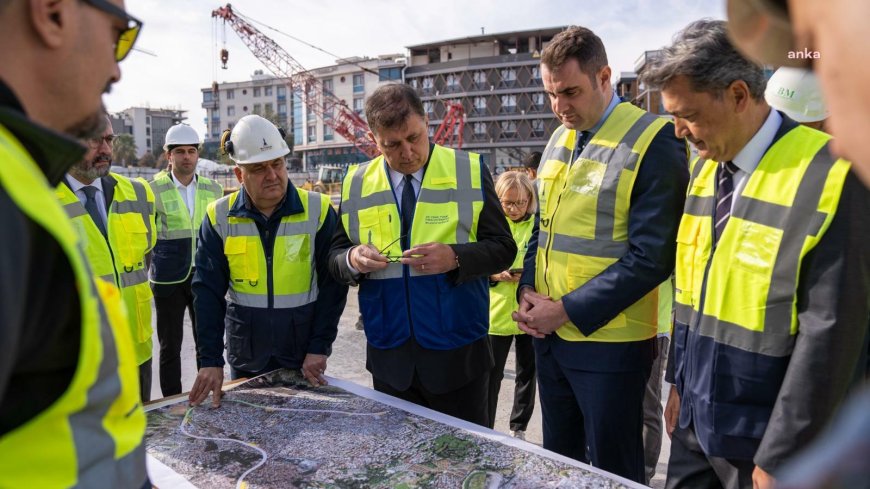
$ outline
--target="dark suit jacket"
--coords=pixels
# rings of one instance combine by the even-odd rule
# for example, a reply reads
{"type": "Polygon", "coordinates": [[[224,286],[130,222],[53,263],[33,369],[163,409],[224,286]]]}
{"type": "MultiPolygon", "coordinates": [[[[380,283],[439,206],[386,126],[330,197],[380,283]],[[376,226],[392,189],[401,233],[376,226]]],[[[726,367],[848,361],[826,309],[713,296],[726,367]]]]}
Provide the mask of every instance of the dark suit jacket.
{"type": "MultiPolygon", "coordinates": [[[[488,335],[470,344],[453,350],[439,351],[422,348],[414,339],[413,334],[405,344],[396,348],[384,350],[367,346],[367,368],[373,376],[399,390],[408,389],[416,373],[423,387],[435,394],[442,394],[461,387],[488,371],[494,363],[488,335]]],[[[467,280],[496,273],[508,268],[516,255],[516,246],[494,189],[492,177],[482,162],[484,205],[479,218],[477,242],[451,245],[462,266],[448,273],[449,280],[457,284],[467,280]]],[[[329,259],[330,270],[336,280],[351,285],[356,285],[366,277],[355,278],[347,267],[346,256],[349,249],[353,246],[340,219],[332,242],[329,259]]]]}

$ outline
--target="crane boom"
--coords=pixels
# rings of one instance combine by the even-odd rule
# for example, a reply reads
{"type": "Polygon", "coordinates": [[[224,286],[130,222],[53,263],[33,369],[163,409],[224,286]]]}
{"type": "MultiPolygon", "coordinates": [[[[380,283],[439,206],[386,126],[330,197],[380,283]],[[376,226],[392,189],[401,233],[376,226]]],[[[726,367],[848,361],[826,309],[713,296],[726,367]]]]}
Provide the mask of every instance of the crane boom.
{"type": "MultiPolygon", "coordinates": [[[[220,19],[229,24],[258,60],[262,62],[274,75],[290,80],[290,92],[297,91],[303,93],[307,110],[312,112],[327,125],[368,157],[373,158],[379,154],[377,147],[366,135],[370,130],[367,122],[354,111],[349,109],[346,102],[338,98],[328,90],[324,90],[322,83],[279,45],[232,9],[231,3],[212,11],[212,18],[220,19]]],[[[464,123],[464,109],[460,103],[452,102],[447,104],[448,109],[441,125],[437,128],[433,141],[438,144],[452,143],[456,125],[458,124],[458,141],[457,148],[461,148],[464,123]]],[[[225,66],[228,54],[224,51],[221,58],[225,66]]]]}

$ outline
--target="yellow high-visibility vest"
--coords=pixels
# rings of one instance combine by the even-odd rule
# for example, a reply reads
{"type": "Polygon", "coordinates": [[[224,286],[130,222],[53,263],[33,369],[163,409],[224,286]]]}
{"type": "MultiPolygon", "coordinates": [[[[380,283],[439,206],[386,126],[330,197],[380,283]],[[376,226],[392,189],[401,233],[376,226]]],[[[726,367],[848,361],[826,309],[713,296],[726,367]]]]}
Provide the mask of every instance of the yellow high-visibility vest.
{"type": "MultiPolygon", "coordinates": [[[[611,113],[575,161],[570,163],[579,132],[561,126],[554,133],[544,152],[538,175],[539,186],[540,222],[536,263],[536,290],[557,300],[583,285],[622,257],[628,250],[628,221],[631,192],[640,166],[647,150],[655,135],[669,122],[627,103],[619,103],[611,113]]],[[[572,322],[564,323],[556,332],[561,338],[570,341],[624,342],[644,340],[656,336],[658,297],[655,289],[589,336],[584,336],[572,322]]]]}
{"type": "Polygon", "coordinates": [[[784,135],[768,150],[736,199],[731,215],[713,254],[713,211],[715,207],[717,162],[697,159],[693,162],[687,200],[677,237],[675,320],[701,335],[743,350],[779,357],[790,355],[798,328],[796,306],[797,281],[802,260],[816,246],[833,219],[850,164],[829,154],[829,135],[799,125],[784,135]]]}
{"type": "MultiPolygon", "coordinates": [[[[518,282],[499,282],[489,288],[490,302],[490,319],[489,334],[503,336],[523,334],[511,317],[512,312],[518,310],[518,305],[516,297],[518,282]]],[[[518,250],[516,257],[510,269],[522,269],[525,256],[534,225],[535,220],[533,216],[517,223],[508,218],[510,229],[518,250]]]]}
{"type": "Polygon", "coordinates": [[[207,178],[198,176],[195,182],[196,187],[193,218],[172,178],[165,171],[156,175],[149,183],[156,200],[156,218],[157,240],[152,256],[151,273],[151,282],[159,284],[168,284],[184,282],[190,275],[194,262],[197,234],[206,214],[206,210],[209,204],[223,196],[223,189],[219,184],[207,178]]]}
{"type": "Polygon", "coordinates": [[[116,181],[113,198],[107,209],[107,224],[108,243],[78,198],[65,183],[59,184],[55,191],[57,196],[82,239],[84,250],[95,275],[120,288],[136,353],[137,363],[142,364],[152,357],[153,336],[152,319],[152,302],[153,294],[149,285],[145,265],[145,256],[153,247],[156,241],[154,229],[155,215],[155,198],[148,185],[138,180],[130,179],[111,172],[110,176],[116,181]]]}
{"type": "MultiPolygon", "coordinates": [[[[424,274],[395,261],[382,270],[367,273],[360,283],[360,307],[366,330],[367,341],[376,348],[387,349],[401,345],[410,338],[412,326],[415,339],[426,349],[447,350],[466,345],[486,335],[488,328],[488,283],[484,276],[457,284],[450,283],[444,274],[424,274]],[[409,311],[405,314],[396,314],[395,311],[409,311]],[[406,288],[414,291],[406,295],[406,288]]],[[[476,242],[479,217],[484,205],[480,155],[434,145],[420,188],[410,229],[410,247],[431,242],[436,242],[449,245],[476,242]]],[[[355,244],[371,244],[388,256],[396,259],[402,255],[401,240],[401,218],[384,157],[380,156],[369,162],[349,168],[342,185],[341,220],[350,240],[355,244]]]]}
{"type": "Polygon", "coordinates": [[[230,272],[229,300],[238,305],[257,308],[268,308],[269,295],[273,295],[273,308],[292,308],[309,304],[317,299],[318,293],[314,246],[317,232],[325,221],[330,203],[328,196],[295,188],[305,212],[282,217],[275,239],[271,269],[267,263],[263,246],[257,226],[253,219],[228,215],[239,195],[238,191],[209,204],[207,214],[210,223],[223,241],[230,272]],[[268,285],[269,274],[273,277],[271,290],[268,285]]]}
{"type": "MultiPolygon", "coordinates": [[[[69,292],[78,295],[81,318],[81,333],[77,368],[66,391],[52,404],[25,424],[0,437],[0,487],[141,487],[146,480],[144,445],[145,417],[139,398],[138,371],[130,335],[122,309],[120,295],[114,286],[94,278],[81,248],[81,239],[36,165],[17,139],[4,127],[0,125],[0,184],[20,209],[34,222],[49,232],[62,248],[74,273],[77,287],[69,292]]],[[[52,277],[31,277],[48,281],[52,277]]]]}

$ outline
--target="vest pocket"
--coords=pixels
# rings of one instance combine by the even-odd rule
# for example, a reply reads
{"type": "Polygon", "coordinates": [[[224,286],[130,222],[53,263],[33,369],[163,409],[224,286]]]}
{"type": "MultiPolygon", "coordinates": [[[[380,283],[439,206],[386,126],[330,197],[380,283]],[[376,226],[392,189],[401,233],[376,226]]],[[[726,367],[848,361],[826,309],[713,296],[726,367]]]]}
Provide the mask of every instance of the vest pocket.
{"type": "Polygon", "coordinates": [[[118,240],[118,258],[125,267],[132,267],[142,263],[145,251],[149,246],[147,235],[147,231],[141,215],[136,213],[126,213],[117,215],[124,232],[118,233],[109,232],[110,236],[118,240]]]}
{"type": "Polygon", "coordinates": [[[224,252],[227,258],[230,271],[230,280],[233,282],[257,282],[259,278],[258,273],[257,255],[255,249],[248,252],[249,245],[247,236],[231,236],[226,238],[224,245],[224,252]]]}
{"type": "MultiPolygon", "coordinates": [[[[693,294],[696,287],[696,278],[697,240],[700,229],[700,224],[697,218],[685,215],[679,227],[676,240],[677,244],[676,254],[675,297],[676,302],[687,305],[694,305],[693,294]]],[[[701,274],[704,270],[698,270],[701,274]]]]}

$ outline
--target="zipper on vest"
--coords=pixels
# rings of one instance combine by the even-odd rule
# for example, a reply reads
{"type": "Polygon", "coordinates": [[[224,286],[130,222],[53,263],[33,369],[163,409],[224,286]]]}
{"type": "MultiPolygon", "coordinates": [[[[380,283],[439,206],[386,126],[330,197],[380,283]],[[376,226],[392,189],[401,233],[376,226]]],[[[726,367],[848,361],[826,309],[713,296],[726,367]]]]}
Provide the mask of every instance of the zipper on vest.
{"type": "MultiPolygon", "coordinates": [[[[694,321],[692,321],[697,330],[700,324],[703,314],[706,296],[706,289],[708,282],[709,274],[717,247],[717,243],[715,237],[715,204],[714,206],[713,214],[710,218],[712,224],[711,229],[711,250],[710,255],[705,266],[698,305],[698,312],[694,321]]],[[[686,377],[683,382],[687,387],[691,385],[692,378],[693,378],[691,369],[686,373],[686,377]]],[[[693,349],[685,348],[686,356],[686,365],[689,365],[690,355],[693,349]]],[[[714,186],[713,193],[715,202],[715,198],[718,194],[718,181],[714,180],[714,186]]],[[[687,324],[686,341],[688,341],[691,325],[687,324]]]]}
{"type": "MultiPolygon", "coordinates": [[[[268,253],[266,253],[267,291],[267,305],[268,309],[272,309],[274,305],[272,263],[274,248],[274,243],[270,241],[270,232],[267,226],[265,230],[265,241],[269,244],[268,253]]],[[[264,247],[264,253],[265,251],[265,245],[264,247]]]]}

